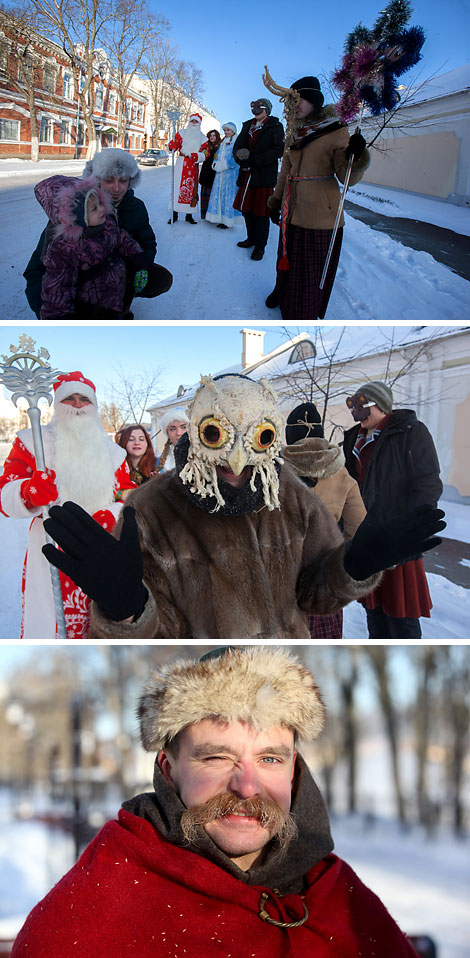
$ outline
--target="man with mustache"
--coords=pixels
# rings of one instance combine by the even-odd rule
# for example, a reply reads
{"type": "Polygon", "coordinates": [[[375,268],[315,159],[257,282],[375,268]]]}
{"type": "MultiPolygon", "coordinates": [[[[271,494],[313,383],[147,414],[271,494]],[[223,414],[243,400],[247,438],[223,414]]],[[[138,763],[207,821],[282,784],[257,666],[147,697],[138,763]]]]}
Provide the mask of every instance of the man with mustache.
{"type": "Polygon", "coordinates": [[[297,740],[311,741],[321,733],[325,710],[313,675],[298,659],[282,649],[259,647],[215,649],[196,662],[180,660],[157,669],[140,699],[139,713],[143,747],[156,753],[154,791],[125,802],[117,820],[106,824],[73,868],[32,912],[13,947],[12,958],[32,953],[37,958],[113,958],[126,954],[147,958],[188,955],[192,958],[287,958],[374,958],[411,958],[416,953],[377,897],[363,885],[351,868],[334,854],[327,813],[320,793],[297,749],[297,740]]]}

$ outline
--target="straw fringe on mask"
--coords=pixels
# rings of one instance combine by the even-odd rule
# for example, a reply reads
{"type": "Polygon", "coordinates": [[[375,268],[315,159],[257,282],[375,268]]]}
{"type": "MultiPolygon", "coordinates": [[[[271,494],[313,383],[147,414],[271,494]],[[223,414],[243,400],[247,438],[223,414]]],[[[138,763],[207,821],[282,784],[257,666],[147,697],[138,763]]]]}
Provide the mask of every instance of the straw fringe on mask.
{"type": "Polygon", "coordinates": [[[256,730],[281,727],[291,728],[302,739],[307,741],[317,738],[323,728],[325,709],[314,676],[299,660],[283,649],[259,647],[228,649],[222,656],[201,661],[178,660],[153,672],[150,680],[139,701],[138,712],[143,747],[148,751],[158,751],[168,744],[185,728],[204,719],[219,719],[227,723],[246,722],[256,730]]]}

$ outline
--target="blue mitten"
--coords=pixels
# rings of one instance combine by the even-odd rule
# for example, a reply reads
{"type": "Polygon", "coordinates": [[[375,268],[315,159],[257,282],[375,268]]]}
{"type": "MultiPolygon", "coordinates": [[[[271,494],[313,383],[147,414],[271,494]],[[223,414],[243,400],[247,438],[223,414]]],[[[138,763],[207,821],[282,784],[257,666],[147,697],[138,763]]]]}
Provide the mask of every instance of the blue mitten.
{"type": "Polygon", "coordinates": [[[136,293],[140,292],[144,289],[147,284],[148,278],[148,271],[144,269],[141,269],[136,272],[134,279],[134,289],[136,293]]]}

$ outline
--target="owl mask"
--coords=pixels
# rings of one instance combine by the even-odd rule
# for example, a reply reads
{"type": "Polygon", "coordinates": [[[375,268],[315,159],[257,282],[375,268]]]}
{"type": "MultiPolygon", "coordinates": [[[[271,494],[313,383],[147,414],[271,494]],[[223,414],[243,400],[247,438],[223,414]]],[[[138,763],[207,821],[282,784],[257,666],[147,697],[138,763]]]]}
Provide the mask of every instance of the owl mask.
{"type": "Polygon", "coordinates": [[[278,408],[276,395],[266,380],[261,379],[259,383],[244,376],[227,374],[216,378],[202,377],[200,386],[188,411],[189,424],[187,438],[183,437],[175,448],[175,458],[180,480],[200,507],[235,515],[248,512],[264,504],[270,510],[280,508],[278,494],[281,459],[279,453],[282,442],[283,421],[278,408]],[[217,472],[217,467],[229,470],[238,476],[249,466],[249,474],[245,486],[235,491],[217,472]]]}

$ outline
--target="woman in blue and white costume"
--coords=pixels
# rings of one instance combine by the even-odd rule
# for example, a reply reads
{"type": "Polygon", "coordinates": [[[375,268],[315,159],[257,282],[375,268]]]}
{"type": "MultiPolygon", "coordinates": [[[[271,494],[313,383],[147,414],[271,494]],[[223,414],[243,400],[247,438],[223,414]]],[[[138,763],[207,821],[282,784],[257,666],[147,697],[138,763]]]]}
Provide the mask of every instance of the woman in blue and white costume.
{"type": "Polygon", "coordinates": [[[230,122],[223,125],[224,138],[221,143],[215,156],[212,166],[216,173],[212,187],[208,209],[206,215],[206,221],[217,224],[219,228],[227,228],[233,226],[235,218],[241,215],[238,210],[233,209],[233,203],[237,190],[236,181],[238,177],[239,167],[233,156],[233,141],[237,130],[234,123],[230,122]]]}

